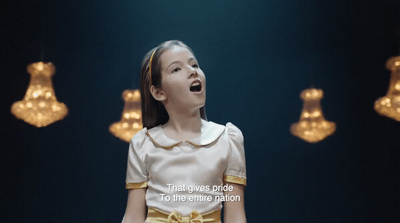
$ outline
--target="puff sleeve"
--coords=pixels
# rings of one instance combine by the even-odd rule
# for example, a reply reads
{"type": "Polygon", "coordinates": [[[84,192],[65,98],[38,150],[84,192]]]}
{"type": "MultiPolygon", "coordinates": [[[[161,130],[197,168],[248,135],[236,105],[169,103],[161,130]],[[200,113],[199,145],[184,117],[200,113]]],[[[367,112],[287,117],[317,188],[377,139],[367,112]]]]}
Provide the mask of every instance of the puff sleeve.
{"type": "Polygon", "coordinates": [[[226,170],[224,174],[224,182],[235,183],[235,184],[246,185],[246,165],[245,161],[244,142],[243,136],[241,131],[234,125],[228,122],[226,125],[228,131],[230,151],[229,149],[229,158],[226,170]]]}
{"type": "Polygon", "coordinates": [[[144,162],[145,157],[145,153],[142,145],[144,140],[145,136],[146,129],[143,129],[134,136],[131,141],[129,147],[127,167],[126,180],[126,189],[130,189],[145,188],[147,187],[148,175],[145,163],[144,162]]]}

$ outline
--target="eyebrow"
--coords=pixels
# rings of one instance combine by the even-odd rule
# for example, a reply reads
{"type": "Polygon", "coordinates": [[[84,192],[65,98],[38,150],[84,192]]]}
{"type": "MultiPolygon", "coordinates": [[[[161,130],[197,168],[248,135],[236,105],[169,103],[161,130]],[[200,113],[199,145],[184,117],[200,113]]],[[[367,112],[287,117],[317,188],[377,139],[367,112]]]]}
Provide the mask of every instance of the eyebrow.
{"type": "Polygon", "coordinates": [[[175,61],[171,63],[170,63],[166,69],[167,70],[169,70],[169,67],[174,64],[176,63],[180,63],[180,61],[175,61]]]}
{"type": "MultiPolygon", "coordinates": [[[[167,70],[168,70],[170,66],[176,63],[181,63],[181,61],[172,61],[174,62],[170,63],[166,69],[167,70]]],[[[191,63],[189,62],[196,61],[197,62],[196,58],[192,57],[190,58],[189,58],[188,62],[191,63]]]]}

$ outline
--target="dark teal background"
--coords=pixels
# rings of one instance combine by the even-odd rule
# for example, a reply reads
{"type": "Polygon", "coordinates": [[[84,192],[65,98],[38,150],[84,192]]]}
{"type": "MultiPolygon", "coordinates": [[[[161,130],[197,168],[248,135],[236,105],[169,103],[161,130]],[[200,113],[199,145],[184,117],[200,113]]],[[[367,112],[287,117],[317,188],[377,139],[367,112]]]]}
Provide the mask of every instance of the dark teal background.
{"type": "Polygon", "coordinates": [[[121,222],[125,209],[127,192],[124,188],[128,144],[110,134],[107,129],[111,123],[119,121],[123,106],[121,96],[122,90],[139,87],[139,75],[141,60],[146,52],[163,41],[173,39],[182,40],[192,48],[207,78],[207,113],[209,120],[223,124],[230,121],[241,129],[245,137],[248,178],[245,200],[248,222],[297,223],[383,223],[400,222],[400,123],[378,115],[373,109],[373,102],[386,93],[391,73],[385,69],[385,62],[389,57],[399,55],[400,31],[400,2],[396,0],[350,0],[320,1],[315,0],[247,1],[109,1],[27,1],[15,0],[1,3],[0,66],[1,133],[0,166],[1,175],[0,222],[66,222],[121,222]],[[65,119],[44,128],[36,128],[12,116],[9,109],[12,103],[23,98],[30,78],[25,66],[42,59],[53,62],[57,69],[53,82],[57,98],[68,106],[69,114],[65,119]],[[302,102],[299,97],[300,91],[311,86],[324,89],[324,98],[321,102],[326,119],[337,123],[337,132],[318,144],[309,144],[289,134],[289,126],[299,118],[302,102]]]}

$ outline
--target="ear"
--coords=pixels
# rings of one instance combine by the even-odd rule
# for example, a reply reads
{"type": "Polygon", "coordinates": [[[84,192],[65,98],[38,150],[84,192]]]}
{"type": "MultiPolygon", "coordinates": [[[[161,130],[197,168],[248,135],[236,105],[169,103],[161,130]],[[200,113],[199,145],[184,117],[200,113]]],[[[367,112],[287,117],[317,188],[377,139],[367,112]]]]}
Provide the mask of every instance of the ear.
{"type": "Polygon", "coordinates": [[[155,100],[162,102],[166,100],[167,98],[166,94],[165,93],[161,88],[156,88],[153,84],[150,88],[150,92],[155,100]]]}

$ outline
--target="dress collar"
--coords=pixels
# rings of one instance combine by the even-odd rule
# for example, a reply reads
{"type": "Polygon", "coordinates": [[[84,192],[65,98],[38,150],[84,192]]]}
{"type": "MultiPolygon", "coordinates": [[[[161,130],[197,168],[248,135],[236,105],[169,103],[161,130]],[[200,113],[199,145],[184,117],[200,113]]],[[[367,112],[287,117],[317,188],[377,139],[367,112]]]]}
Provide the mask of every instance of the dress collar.
{"type": "MultiPolygon", "coordinates": [[[[196,147],[200,147],[208,145],[216,141],[225,130],[225,126],[220,125],[213,122],[202,120],[201,121],[202,126],[201,127],[201,136],[190,140],[185,141],[195,146],[196,147]]],[[[183,141],[174,140],[165,135],[162,129],[161,125],[155,127],[148,130],[146,134],[149,138],[154,144],[155,146],[160,147],[166,149],[170,149],[182,143],[183,141]]]]}

